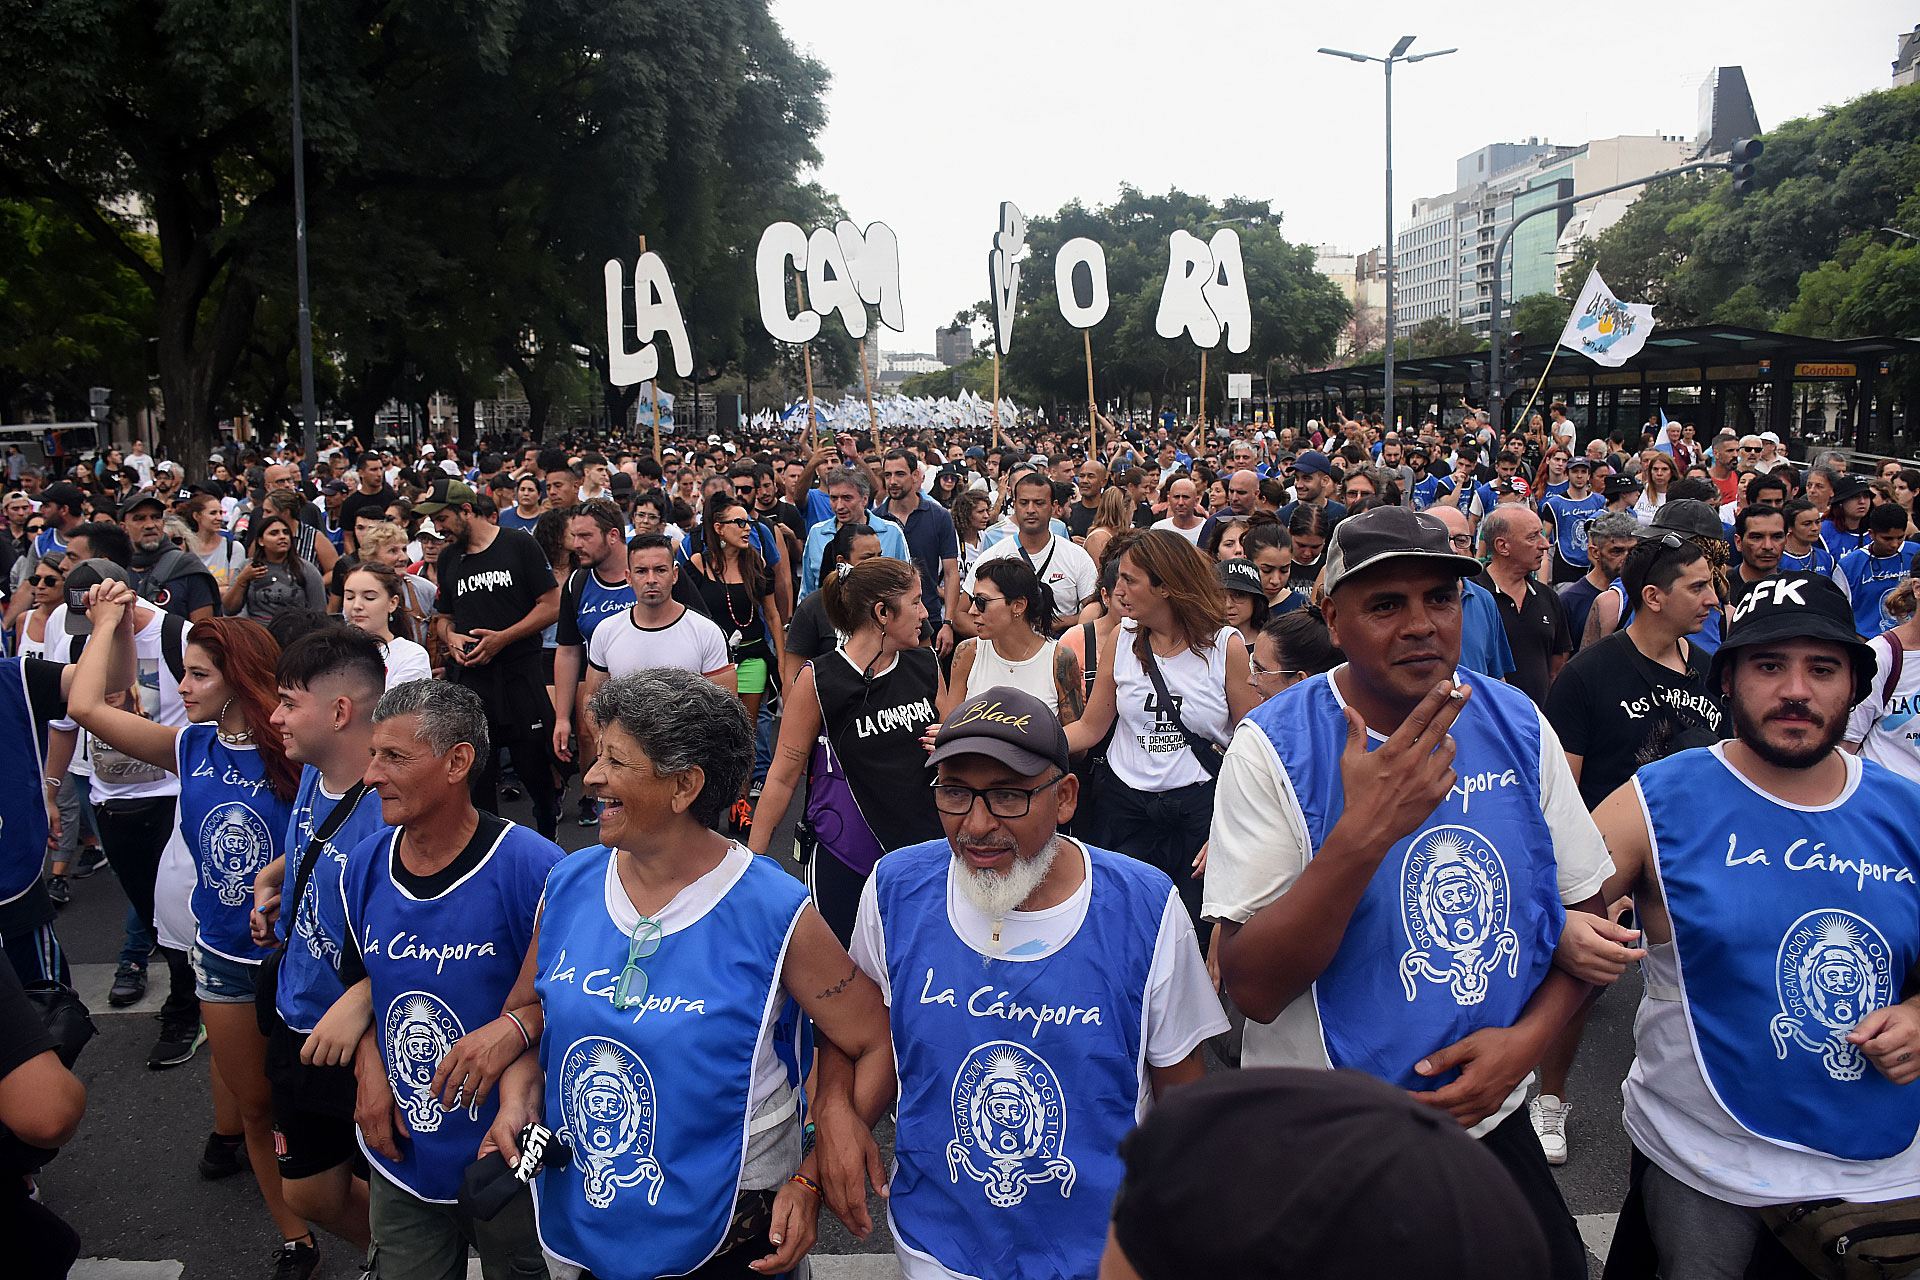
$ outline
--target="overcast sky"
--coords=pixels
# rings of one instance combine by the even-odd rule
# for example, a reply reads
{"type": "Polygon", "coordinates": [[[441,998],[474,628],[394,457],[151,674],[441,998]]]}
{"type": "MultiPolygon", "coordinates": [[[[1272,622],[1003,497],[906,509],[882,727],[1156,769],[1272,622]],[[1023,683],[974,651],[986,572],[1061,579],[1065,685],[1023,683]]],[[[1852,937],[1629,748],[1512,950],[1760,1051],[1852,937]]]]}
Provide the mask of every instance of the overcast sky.
{"type": "MultiPolygon", "coordinates": [[[[1405,3],[1376,0],[1364,6],[1210,0],[1146,3],[1141,0],[1036,0],[976,6],[913,0],[773,0],[773,11],[791,40],[832,71],[818,181],[837,194],[855,222],[886,221],[900,236],[906,333],[880,336],[887,350],[932,351],[933,329],[985,295],[985,260],[1000,200],[1012,200],[1030,215],[1050,213],[1075,196],[1090,206],[1112,202],[1123,181],[1153,193],[1174,187],[1218,199],[1234,195],[1270,199],[1290,240],[1362,251],[1383,242],[1382,69],[1315,54],[1321,45],[1383,55],[1405,33],[1419,37],[1411,52],[1458,46],[1451,56],[1395,69],[1395,216],[1404,221],[1412,198],[1453,190],[1456,158],[1490,142],[1537,138],[1566,145],[1623,134],[1695,134],[1700,81],[1714,65],[1742,65],[1763,130],[1889,84],[1898,33],[1912,29],[1920,9],[1890,0],[1845,0],[1831,8],[1779,0],[1614,0],[1611,4],[1405,3]]],[[[1050,266],[1024,274],[1022,288],[1052,287],[1050,266]]]]}

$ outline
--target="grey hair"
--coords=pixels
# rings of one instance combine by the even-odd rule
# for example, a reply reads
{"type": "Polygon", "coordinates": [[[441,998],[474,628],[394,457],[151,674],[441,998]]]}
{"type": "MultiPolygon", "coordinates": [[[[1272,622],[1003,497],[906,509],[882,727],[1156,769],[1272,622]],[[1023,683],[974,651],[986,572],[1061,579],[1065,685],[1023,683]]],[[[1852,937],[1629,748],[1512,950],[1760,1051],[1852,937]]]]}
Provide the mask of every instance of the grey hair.
{"type": "Polygon", "coordinates": [[[712,829],[741,793],[753,763],[753,727],[739,698],[699,674],[679,668],[647,668],[606,682],[589,698],[588,711],[598,726],[617,724],[651,760],[657,777],[665,777],[699,767],[705,775],[702,788],[689,810],[693,818],[712,829]]]}
{"type": "Polygon", "coordinates": [[[821,489],[823,493],[838,485],[850,485],[856,488],[864,502],[871,499],[871,485],[863,471],[843,466],[834,466],[827,471],[821,483],[821,489]]]}
{"type": "Polygon", "coordinates": [[[1613,541],[1636,538],[1641,526],[1636,516],[1631,511],[1617,511],[1607,513],[1594,519],[1588,526],[1589,543],[1613,541]]]}
{"type": "Polygon", "coordinates": [[[388,689],[376,704],[372,717],[373,724],[410,714],[419,717],[414,740],[425,743],[436,758],[445,756],[455,744],[471,744],[477,760],[484,761],[490,751],[486,707],[476,692],[460,684],[421,678],[388,689]]]}
{"type": "Polygon", "coordinates": [[[1511,519],[1510,513],[1497,506],[1483,519],[1478,531],[1478,541],[1483,554],[1491,554],[1493,540],[1498,537],[1506,536],[1511,519]]]}

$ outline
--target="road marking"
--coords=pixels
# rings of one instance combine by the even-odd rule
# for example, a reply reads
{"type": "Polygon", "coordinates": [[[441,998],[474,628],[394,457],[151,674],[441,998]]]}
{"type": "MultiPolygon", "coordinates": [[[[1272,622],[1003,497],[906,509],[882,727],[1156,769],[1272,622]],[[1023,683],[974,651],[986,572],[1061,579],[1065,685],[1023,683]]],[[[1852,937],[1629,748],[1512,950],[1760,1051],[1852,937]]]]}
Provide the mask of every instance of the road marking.
{"type": "Polygon", "coordinates": [[[92,1015],[159,1013],[169,991],[169,977],[166,965],[156,957],[156,963],[149,967],[149,986],[141,1001],[129,1006],[116,1008],[109,1005],[108,998],[118,964],[111,963],[70,964],[74,988],[92,1015]]]}
{"type": "Polygon", "coordinates": [[[1576,1215],[1576,1224],[1584,1243],[1593,1255],[1603,1261],[1607,1258],[1616,1227],[1618,1213],[1576,1215]]]}
{"type": "Polygon", "coordinates": [[[183,1263],[175,1260],[153,1261],[129,1261],[114,1259],[83,1258],[76,1261],[68,1274],[68,1280],[181,1280],[184,1270],[183,1263]]]}

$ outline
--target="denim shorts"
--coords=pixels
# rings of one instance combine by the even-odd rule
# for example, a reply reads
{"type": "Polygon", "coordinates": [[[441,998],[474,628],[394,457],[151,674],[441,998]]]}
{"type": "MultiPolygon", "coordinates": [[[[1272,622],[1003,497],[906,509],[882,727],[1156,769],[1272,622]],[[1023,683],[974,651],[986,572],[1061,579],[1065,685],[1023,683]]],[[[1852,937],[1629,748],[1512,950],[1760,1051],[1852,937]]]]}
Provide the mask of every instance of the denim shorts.
{"type": "Polygon", "coordinates": [[[196,994],[201,1001],[211,1003],[251,1003],[255,997],[255,978],[257,966],[240,962],[196,946],[189,949],[189,959],[196,977],[196,994]]]}

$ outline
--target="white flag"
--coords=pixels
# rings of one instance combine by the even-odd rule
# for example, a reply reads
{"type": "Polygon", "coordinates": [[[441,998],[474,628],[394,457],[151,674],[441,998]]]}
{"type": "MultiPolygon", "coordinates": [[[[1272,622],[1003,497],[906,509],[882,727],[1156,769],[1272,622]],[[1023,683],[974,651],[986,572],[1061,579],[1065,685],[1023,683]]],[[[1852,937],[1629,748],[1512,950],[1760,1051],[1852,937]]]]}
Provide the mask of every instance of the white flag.
{"type": "Polygon", "coordinates": [[[1618,367],[1640,351],[1654,327],[1653,305],[1621,303],[1594,269],[1591,273],[1557,343],[1582,353],[1603,366],[1618,367]]]}

